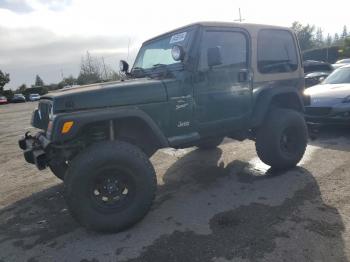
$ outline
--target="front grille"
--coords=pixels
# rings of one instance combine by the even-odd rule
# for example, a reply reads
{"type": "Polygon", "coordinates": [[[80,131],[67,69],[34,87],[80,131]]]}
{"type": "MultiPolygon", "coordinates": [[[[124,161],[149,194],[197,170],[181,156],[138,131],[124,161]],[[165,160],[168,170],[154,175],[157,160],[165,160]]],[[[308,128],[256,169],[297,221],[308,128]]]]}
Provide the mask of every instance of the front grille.
{"type": "Polygon", "coordinates": [[[325,116],[329,115],[332,109],[331,107],[305,107],[305,114],[309,116],[325,116]]]}
{"type": "Polygon", "coordinates": [[[42,100],[41,102],[40,100],[38,107],[40,122],[40,126],[45,127],[45,131],[46,130],[49,122],[50,111],[52,106],[51,102],[49,101],[42,100]]]}

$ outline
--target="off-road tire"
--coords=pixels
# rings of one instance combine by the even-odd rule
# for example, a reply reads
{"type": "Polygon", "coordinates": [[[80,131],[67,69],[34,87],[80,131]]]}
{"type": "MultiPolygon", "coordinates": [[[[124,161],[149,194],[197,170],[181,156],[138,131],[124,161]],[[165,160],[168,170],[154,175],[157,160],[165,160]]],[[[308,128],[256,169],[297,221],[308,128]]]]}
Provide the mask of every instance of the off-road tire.
{"type": "Polygon", "coordinates": [[[301,113],[294,110],[288,109],[273,108],[269,113],[265,119],[265,121],[261,127],[257,130],[256,141],[256,150],[259,157],[264,163],[275,169],[287,169],[296,166],[303,156],[306,148],[308,135],[305,120],[301,113]]]}
{"type": "Polygon", "coordinates": [[[216,147],[222,143],[223,139],[222,137],[216,137],[214,138],[210,138],[202,141],[196,146],[201,150],[208,150],[216,148],[216,147]]]}
{"type": "Polygon", "coordinates": [[[59,179],[62,180],[64,180],[65,175],[68,168],[68,165],[64,162],[50,162],[49,165],[48,165],[53,174],[59,179]]]}
{"type": "Polygon", "coordinates": [[[149,210],[154,199],[157,185],[155,172],[151,163],[145,154],[137,147],[124,141],[106,141],[91,146],[81,153],[71,162],[67,171],[64,183],[65,187],[65,196],[68,208],[73,217],[82,225],[92,230],[104,232],[118,232],[127,228],[134,224],[143,218],[149,210]],[[123,206],[102,206],[98,205],[93,197],[91,197],[91,187],[95,180],[105,176],[104,171],[100,171],[109,169],[127,174],[127,180],[131,180],[134,187],[132,196],[123,206]]]}

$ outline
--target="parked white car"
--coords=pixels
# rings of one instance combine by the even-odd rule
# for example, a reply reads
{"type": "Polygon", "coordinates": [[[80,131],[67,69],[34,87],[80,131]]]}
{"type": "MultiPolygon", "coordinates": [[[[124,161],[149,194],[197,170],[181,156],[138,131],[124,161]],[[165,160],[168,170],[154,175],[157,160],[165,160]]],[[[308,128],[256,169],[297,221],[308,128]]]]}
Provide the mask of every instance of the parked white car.
{"type": "Polygon", "coordinates": [[[336,69],[346,65],[349,65],[350,63],[350,58],[346,58],[346,59],[339,60],[334,64],[332,64],[333,68],[336,69]]]}
{"type": "Polygon", "coordinates": [[[30,94],[29,97],[29,101],[38,101],[40,99],[40,95],[38,94],[30,94]]]}

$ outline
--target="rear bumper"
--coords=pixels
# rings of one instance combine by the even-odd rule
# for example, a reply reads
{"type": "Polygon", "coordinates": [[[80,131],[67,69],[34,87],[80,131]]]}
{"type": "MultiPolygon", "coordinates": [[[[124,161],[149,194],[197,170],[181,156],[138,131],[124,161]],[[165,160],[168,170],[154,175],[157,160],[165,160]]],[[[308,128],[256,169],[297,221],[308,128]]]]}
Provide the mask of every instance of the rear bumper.
{"type": "Polygon", "coordinates": [[[39,132],[34,136],[33,136],[28,132],[27,132],[24,137],[21,138],[18,142],[19,146],[23,151],[24,157],[27,162],[31,164],[35,164],[38,169],[41,170],[46,168],[48,163],[48,161],[46,152],[45,152],[50,143],[50,142],[45,136],[43,133],[39,132]]]}

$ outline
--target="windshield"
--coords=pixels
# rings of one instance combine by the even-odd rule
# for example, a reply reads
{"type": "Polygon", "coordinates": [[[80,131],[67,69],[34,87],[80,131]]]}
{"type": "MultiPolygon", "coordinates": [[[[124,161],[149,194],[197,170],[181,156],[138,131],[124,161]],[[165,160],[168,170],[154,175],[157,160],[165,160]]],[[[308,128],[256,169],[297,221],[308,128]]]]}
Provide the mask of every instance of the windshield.
{"type": "Polygon", "coordinates": [[[186,51],[188,47],[189,41],[193,33],[193,29],[186,29],[173,33],[161,38],[155,39],[155,40],[145,44],[142,46],[136,59],[133,68],[138,68],[147,69],[151,68],[155,65],[160,65],[158,64],[167,65],[178,63],[180,61],[175,61],[172,57],[171,50],[174,45],[182,45],[186,51]]]}
{"type": "Polygon", "coordinates": [[[337,84],[350,83],[350,67],[345,67],[347,68],[341,68],[336,70],[327,77],[322,83],[323,84],[337,84]]]}

